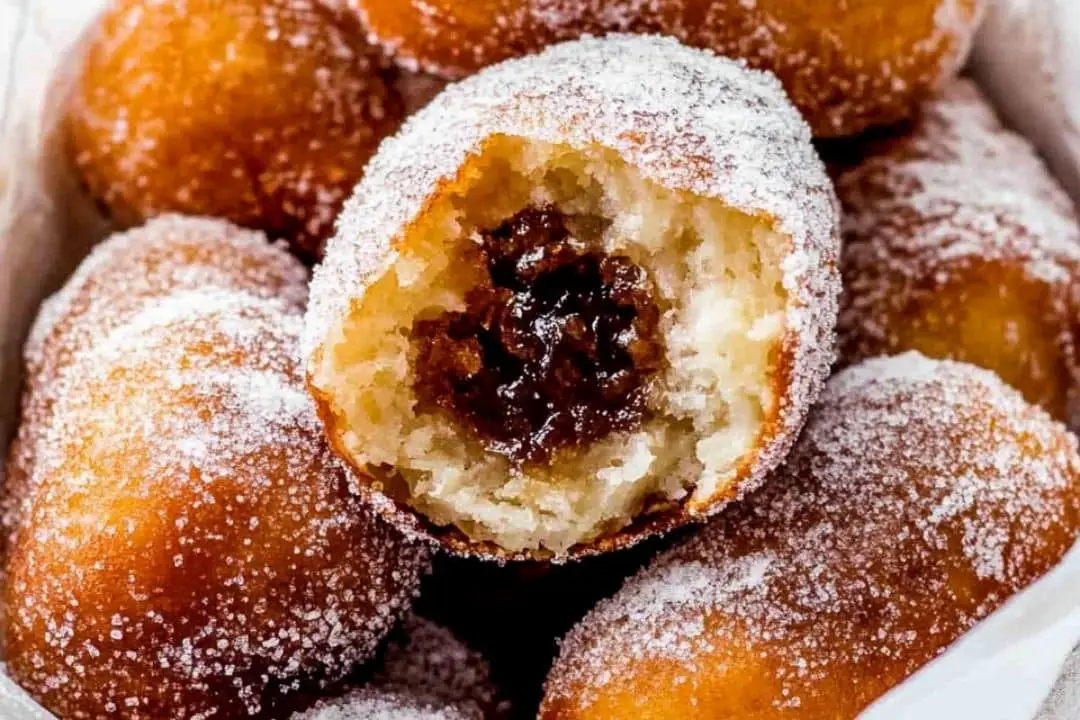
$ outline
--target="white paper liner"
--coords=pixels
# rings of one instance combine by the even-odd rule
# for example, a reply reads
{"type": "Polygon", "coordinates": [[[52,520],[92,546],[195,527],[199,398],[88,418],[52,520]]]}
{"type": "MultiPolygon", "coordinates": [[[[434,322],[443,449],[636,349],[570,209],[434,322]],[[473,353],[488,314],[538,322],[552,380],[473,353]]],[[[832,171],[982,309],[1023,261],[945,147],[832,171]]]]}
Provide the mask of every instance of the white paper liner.
{"type": "Polygon", "coordinates": [[[994,101],[1005,120],[1032,140],[1041,151],[1075,200],[1080,201],[1080,3],[1075,0],[995,0],[980,31],[972,57],[972,73],[994,101]]]}
{"type": "MultiPolygon", "coordinates": [[[[1080,548],[1075,547],[1058,567],[958,641],[948,652],[883,698],[862,716],[867,720],[935,719],[1024,720],[1035,717],[1062,670],[1063,663],[1080,636],[1080,548]]],[[[1077,720],[1076,705],[1071,713],[1047,709],[1037,720],[1077,720]]]]}
{"type": "Polygon", "coordinates": [[[59,286],[103,231],[102,219],[89,214],[87,200],[72,197],[72,178],[44,149],[57,150],[56,143],[49,143],[49,83],[53,70],[67,48],[71,46],[102,0],[0,0],[0,56],[9,67],[0,67],[0,82],[9,85],[0,94],[5,102],[0,115],[7,118],[0,137],[0,447],[5,448],[15,426],[20,379],[22,343],[42,299],[59,286]],[[47,9],[64,9],[66,22],[57,22],[53,14],[46,14],[47,9]]]}
{"type": "Polygon", "coordinates": [[[1035,720],[1060,720],[1077,717],[1077,712],[1080,707],[1080,648],[1076,648],[1069,658],[1058,680],[1037,716],[1035,720]]]}
{"type": "MultiPolygon", "coordinates": [[[[58,182],[50,160],[40,152],[48,136],[46,89],[54,68],[103,0],[0,0],[0,98],[10,98],[9,120],[0,137],[0,447],[5,448],[16,423],[21,345],[40,300],[59,284],[102,229],[75,213],[64,194],[71,187],[58,182]],[[23,30],[16,53],[11,53],[13,37],[23,30]],[[29,17],[19,13],[20,4],[31,8],[29,17]],[[10,73],[15,87],[2,87],[10,73]]],[[[1080,550],[1076,550],[1054,571],[959,641],[950,651],[873,706],[862,716],[870,720],[955,720],[962,717],[986,720],[1077,720],[1080,716],[1080,652],[1066,662],[1070,649],[1080,641],[1080,550]]],[[[1080,3],[1076,0],[998,0],[976,49],[975,72],[1010,123],[1032,137],[1076,198],[1080,199],[1080,3]]],[[[0,720],[35,720],[52,717],[0,673],[0,720]]]]}

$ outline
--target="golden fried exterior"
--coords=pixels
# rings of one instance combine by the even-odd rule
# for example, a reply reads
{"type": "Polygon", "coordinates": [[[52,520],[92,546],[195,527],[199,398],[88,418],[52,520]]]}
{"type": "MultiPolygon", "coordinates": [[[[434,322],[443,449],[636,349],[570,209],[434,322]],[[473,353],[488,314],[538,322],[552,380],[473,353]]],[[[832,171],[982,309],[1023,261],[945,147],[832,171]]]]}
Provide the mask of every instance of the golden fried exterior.
{"type": "Polygon", "coordinates": [[[17,525],[27,498],[26,486],[33,447],[42,427],[48,426],[56,390],[74,358],[92,347],[99,340],[169,294],[202,290],[237,291],[282,303],[297,312],[306,304],[306,271],[289,256],[267,243],[264,235],[214,220],[195,218],[161,218],[143,227],[112,238],[82,263],[60,292],[45,302],[35,322],[24,352],[26,379],[20,425],[8,460],[3,506],[5,531],[17,525]]]}
{"type": "MultiPolygon", "coordinates": [[[[789,450],[832,364],[838,278],[838,202],[804,123],[773,76],[666,38],[623,35],[579,40],[490,68],[448,88],[381,147],[339,220],[338,231],[314,277],[305,331],[308,384],[333,447],[369,486],[396,502],[400,527],[430,535],[455,553],[498,559],[560,559],[609,551],[705,518],[764,480],[789,450]],[[448,317],[469,305],[493,280],[475,238],[490,235],[492,251],[511,252],[512,243],[493,238],[500,227],[515,227],[514,237],[532,235],[527,221],[541,205],[588,219],[573,242],[596,259],[625,261],[637,277],[665,279],[636,286],[645,302],[663,305],[663,325],[621,334],[662,357],[650,371],[631,364],[614,375],[585,350],[564,362],[560,313],[576,313],[586,328],[594,322],[565,291],[588,286],[588,274],[569,280],[542,242],[536,245],[547,266],[517,291],[496,290],[515,305],[492,304],[483,323],[504,323],[481,354],[440,340],[473,331],[416,332],[422,321],[448,317]],[[612,398],[644,398],[639,408],[596,413],[567,396],[597,397],[587,378],[598,374],[628,379],[612,398]],[[491,419],[484,430],[463,413],[432,401],[431,386],[481,390],[476,416],[491,419]],[[435,356],[467,359],[459,382],[429,383],[435,356]],[[505,447],[539,445],[559,433],[567,441],[545,459],[510,457],[505,447]],[[542,306],[525,297],[535,289],[562,295],[553,325],[527,308],[542,306]],[[561,369],[558,381],[536,381],[547,371],[513,354],[561,369]],[[630,418],[618,428],[609,421],[614,415],[630,418]],[[586,418],[569,432],[566,418],[586,418]],[[490,426],[508,433],[495,439],[490,426]]],[[[617,314],[605,309],[597,314],[594,348],[619,346],[603,334],[617,314]]],[[[625,306],[622,317],[661,316],[625,306]]],[[[598,298],[612,286],[605,281],[589,293],[598,298]]]]}
{"type": "Polygon", "coordinates": [[[864,0],[805,2],[798,0],[759,0],[752,2],[701,0],[490,0],[398,0],[349,0],[376,36],[403,63],[455,79],[507,58],[535,52],[546,46],[588,34],[601,35],[612,32],[652,33],[676,36],[685,43],[748,61],[754,67],[775,72],[818,136],[852,135],[870,126],[893,123],[911,115],[920,100],[960,68],[981,15],[981,0],[864,0]]]}
{"type": "Polygon", "coordinates": [[[162,3],[145,0],[114,0],[83,40],[61,119],[67,150],[89,191],[120,226],[134,225],[165,211],[215,216],[289,240],[304,257],[317,257],[339,208],[382,138],[396,130],[403,114],[400,98],[382,77],[379,62],[353,15],[316,0],[192,0],[162,3]]]}
{"type": "Polygon", "coordinates": [[[683,718],[837,720],[853,718],[888,690],[903,681],[1009,598],[1054,566],[1073,544],[1080,521],[1080,458],[1073,435],[990,373],[972,366],[910,354],[867,362],[834,376],[786,467],[763,489],[683,545],[665,553],[584,619],[561,643],[561,655],[549,676],[542,720],[674,720],[683,718]]]}
{"type": "Polygon", "coordinates": [[[64,291],[51,301],[27,355],[49,359],[54,377],[38,380],[49,402],[27,406],[41,411],[17,461],[25,474],[6,561],[4,641],[9,674],[50,711],[63,718],[151,718],[260,717],[289,706],[291,693],[337,681],[368,657],[406,609],[426,564],[426,556],[375,517],[352,491],[347,473],[328,449],[295,365],[303,268],[259,233],[246,233],[217,221],[163,217],[100,246],[64,291]],[[121,294],[125,278],[136,278],[129,299],[121,294]],[[214,267],[208,249],[229,260],[214,267]]]}
{"type": "Polygon", "coordinates": [[[387,644],[374,671],[364,684],[334,698],[321,700],[305,712],[293,716],[291,720],[377,719],[382,720],[506,720],[510,708],[509,703],[500,699],[500,689],[492,680],[490,667],[484,656],[467,646],[447,629],[421,617],[409,616],[387,644]]]}
{"type": "Polygon", "coordinates": [[[840,346],[842,362],[915,349],[932,357],[957,359],[990,369],[1060,420],[1075,423],[1077,416],[1077,293],[1080,276],[1080,230],[1071,204],[1031,146],[1002,125],[974,84],[961,79],[931,102],[908,134],[870,143],[866,158],[838,174],[837,189],[845,209],[842,266],[845,287],[840,318],[840,346]]]}

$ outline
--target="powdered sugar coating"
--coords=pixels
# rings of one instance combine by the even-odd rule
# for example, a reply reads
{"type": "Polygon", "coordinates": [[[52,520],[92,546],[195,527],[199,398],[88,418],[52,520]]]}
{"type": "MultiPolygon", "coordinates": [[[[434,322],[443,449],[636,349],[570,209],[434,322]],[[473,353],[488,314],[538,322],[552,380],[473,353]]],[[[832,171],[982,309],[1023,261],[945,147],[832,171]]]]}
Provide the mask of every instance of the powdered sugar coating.
{"type": "Polygon", "coordinates": [[[918,669],[1011,596],[1053,566],[1072,544],[1078,526],[1080,465],[1075,438],[987,371],[911,353],[867,362],[834,376],[786,466],[765,488],[686,543],[663,555],[595,610],[563,640],[560,658],[550,676],[542,718],[634,716],[647,710],[657,717],[685,717],[692,707],[701,716],[739,716],[752,708],[782,709],[795,717],[854,717],[874,699],[918,669]]]}
{"type": "Polygon", "coordinates": [[[748,476],[747,486],[754,486],[786,453],[821,385],[831,359],[838,279],[837,207],[832,187],[811,145],[809,129],[788,102],[776,78],[704,51],[689,49],[668,38],[612,35],[604,39],[588,38],[549,49],[541,55],[507,62],[450,87],[382,146],[344,212],[323,264],[316,270],[306,322],[304,349],[312,373],[323,344],[346,323],[352,306],[397,261],[399,244],[443,186],[455,179],[465,161],[481,152],[486,140],[502,135],[584,149],[597,145],[612,150],[649,181],[702,198],[718,199],[742,213],[770,220],[791,242],[783,267],[783,285],[788,297],[783,355],[790,359],[787,386],[782,388],[777,427],[748,476]]]}
{"type": "Polygon", "coordinates": [[[400,637],[394,639],[386,649],[380,667],[368,684],[338,699],[321,702],[309,711],[295,715],[292,720],[428,720],[494,720],[505,715],[509,705],[499,701],[490,677],[490,669],[482,656],[464,645],[447,630],[425,619],[412,616],[405,622],[400,637]]]}
{"type": "MultiPolygon", "coordinates": [[[[1032,361],[1031,381],[1010,377],[1033,401],[1062,406],[1077,373],[1074,330],[1077,302],[1075,286],[1080,273],[1080,227],[1070,201],[1028,142],[1004,127],[973,82],[958,79],[927,105],[910,134],[871,145],[868,158],[839,174],[836,185],[845,210],[843,225],[845,242],[842,265],[845,287],[840,318],[841,355],[847,362],[911,347],[903,337],[920,313],[945,312],[940,295],[945,287],[976,283],[1045,288],[1045,298],[1031,303],[1038,334],[1057,342],[1057,359],[1032,361]],[[1037,394],[1031,387],[1043,376],[1058,372],[1053,365],[1064,365],[1064,388],[1052,386],[1037,394]]],[[[1024,339],[1004,334],[1001,353],[1021,356],[1029,348],[1006,349],[1024,339]]],[[[963,338],[957,337],[954,357],[980,363],[980,358],[964,356],[963,338]]],[[[1013,300],[1017,313],[1023,300],[1013,300]]]]}
{"type": "Polygon", "coordinates": [[[428,620],[414,615],[406,619],[400,637],[391,642],[384,655],[381,666],[374,679],[375,684],[409,689],[413,693],[423,693],[449,701],[471,704],[483,709],[486,717],[502,714],[508,706],[499,700],[497,690],[490,677],[490,668],[483,656],[467,647],[448,630],[428,620]]]}
{"type": "Polygon", "coordinates": [[[53,303],[54,318],[42,324],[67,331],[41,333],[37,350],[80,336],[49,385],[50,409],[36,429],[23,502],[7,563],[5,642],[10,673],[44,705],[64,717],[97,717],[122,710],[129,718],[245,716],[274,708],[293,690],[338,680],[369,656],[405,610],[426,566],[426,553],[404,542],[351,492],[345,468],[330,453],[299,375],[296,350],[301,324],[299,299],[305,277],[300,264],[251,235],[208,221],[169,220],[109,241],[53,303]],[[137,280],[130,298],[119,292],[126,276],[137,280]],[[233,258],[215,269],[212,258],[233,258]],[[193,240],[204,230],[207,247],[193,240]]]}
{"type": "MultiPolygon", "coordinates": [[[[776,78],[706,52],[689,49],[666,37],[611,36],[562,44],[536,56],[508,62],[450,87],[383,145],[350,200],[313,282],[304,348],[310,355],[371,281],[389,267],[395,258],[393,246],[443,184],[453,179],[468,156],[480,153],[484,140],[501,133],[580,148],[596,144],[612,149],[652,182],[708,198],[719,198],[744,213],[772,218],[793,241],[785,287],[797,301],[791,326],[808,329],[828,324],[828,299],[836,294],[836,209],[831,185],[810,143],[809,130],[788,102],[776,78]]],[[[806,353],[823,343],[807,343],[806,353]]]]}
{"type": "Polygon", "coordinates": [[[243,291],[262,298],[275,299],[297,310],[306,304],[307,270],[289,256],[282,245],[270,243],[264,233],[246,230],[216,219],[164,214],[133,230],[112,236],[108,242],[95,247],[62,289],[46,302],[37,318],[25,350],[28,375],[52,379],[73,356],[162,296],[176,291],[219,288],[243,291]]]}
{"type": "Polygon", "coordinates": [[[397,129],[404,114],[401,99],[383,76],[382,62],[353,13],[323,0],[111,0],[73,51],[72,72],[59,75],[65,84],[60,113],[66,151],[92,196],[102,203],[114,221],[128,227],[165,211],[217,216],[285,238],[308,257],[317,256],[343,203],[381,139],[397,129]]]}
{"type": "Polygon", "coordinates": [[[342,701],[328,703],[317,707],[302,715],[294,716],[293,720],[483,720],[483,716],[457,706],[451,705],[434,704],[412,697],[407,693],[372,688],[354,693],[342,701]]]}
{"type": "MultiPolygon", "coordinates": [[[[1004,127],[978,88],[969,80],[956,80],[925,106],[914,129],[900,139],[884,142],[860,164],[838,176],[837,187],[845,207],[844,234],[863,241],[871,235],[896,248],[893,263],[905,262],[915,267],[938,257],[948,260],[976,256],[1014,259],[1025,264],[1026,273],[1051,281],[1068,277],[1080,253],[1080,235],[1071,203],[1028,141],[1004,127]],[[926,232],[913,232],[904,224],[923,218],[936,222],[926,232]]],[[[918,274],[915,268],[904,271],[908,275],[918,274]]]]}
{"type": "Polygon", "coordinates": [[[22,419],[8,465],[8,491],[3,501],[6,527],[17,524],[26,472],[40,428],[47,424],[57,383],[78,353],[85,352],[141,311],[158,303],[164,294],[194,290],[235,290],[278,303],[293,314],[305,306],[308,272],[279,245],[270,244],[265,235],[213,219],[166,215],[128,232],[115,235],[106,243],[96,246],[61,290],[43,304],[24,348],[27,384],[23,399],[22,419]]]}
{"type": "Polygon", "coordinates": [[[963,64],[986,3],[979,0],[853,0],[809,4],[795,0],[763,0],[712,2],[705,0],[473,0],[466,4],[456,0],[349,0],[371,29],[372,39],[382,43],[401,64],[457,79],[491,64],[589,34],[621,32],[668,34],[690,45],[748,61],[752,66],[776,73],[817,134],[824,136],[852,135],[874,125],[887,125],[908,117],[927,94],[957,72],[963,64]]]}

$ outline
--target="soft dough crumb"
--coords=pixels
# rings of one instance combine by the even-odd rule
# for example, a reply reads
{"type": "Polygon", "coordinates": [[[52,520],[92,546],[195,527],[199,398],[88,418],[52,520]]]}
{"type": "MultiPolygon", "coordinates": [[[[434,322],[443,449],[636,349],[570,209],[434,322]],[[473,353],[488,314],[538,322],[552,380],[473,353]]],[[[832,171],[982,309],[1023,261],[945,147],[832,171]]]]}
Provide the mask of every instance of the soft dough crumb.
{"type": "Polygon", "coordinates": [[[390,271],[371,287],[344,326],[319,369],[316,384],[344,403],[345,451],[364,462],[397,495],[438,524],[453,524],[475,540],[489,540],[508,550],[548,549],[557,552],[630,524],[643,509],[685,499],[703,502],[729,491],[739,463],[756,445],[764,421],[775,411],[777,399],[772,390],[779,347],[787,329],[781,263],[789,244],[765,222],[732,209],[720,201],[671,190],[645,179],[612,152],[597,148],[584,150],[500,136],[468,163],[462,175],[470,180],[460,192],[441,199],[415,225],[390,271]],[[581,238],[603,253],[627,257],[647,271],[662,311],[660,331],[667,364],[649,388],[645,415],[638,428],[611,434],[585,447],[562,449],[547,462],[519,464],[494,451],[447,412],[420,410],[415,386],[416,346],[409,340],[415,318],[462,310],[478,278],[467,260],[478,231],[495,227],[523,208],[551,205],[569,215],[602,218],[596,238],[581,238]]]}

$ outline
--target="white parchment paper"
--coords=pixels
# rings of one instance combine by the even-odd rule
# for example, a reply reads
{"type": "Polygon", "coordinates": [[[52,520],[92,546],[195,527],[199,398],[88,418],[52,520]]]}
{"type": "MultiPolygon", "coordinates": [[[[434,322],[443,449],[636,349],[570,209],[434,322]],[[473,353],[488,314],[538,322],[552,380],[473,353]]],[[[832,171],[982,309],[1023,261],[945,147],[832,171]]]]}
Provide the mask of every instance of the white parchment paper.
{"type": "MultiPolygon", "coordinates": [[[[100,229],[72,209],[65,184],[57,182],[49,155],[48,87],[54,68],[103,0],[0,0],[0,154],[0,447],[5,447],[16,422],[20,349],[29,324],[42,298],[54,289],[80,259],[100,229]]],[[[1080,652],[1070,658],[1070,650],[1080,642],[1080,550],[1074,550],[1059,567],[959,641],[952,649],[863,714],[869,720],[1080,720],[1080,652]]],[[[994,99],[1007,120],[1035,141],[1076,200],[1080,195],[1080,0],[997,0],[976,48],[972,71],[994,99]]],[[[34,720],[50,717],[0,673],[0,720],[34,720]]]]}
{"type": "Polygon", "coordinates": [[[971,62],[971,71],[996,104],[1001,115],[1014,127],[1026,135],[1039,147],[1061,181],[1075,198],[1080,199],[1080,2],[1076,0],[995,0],[979,35],[971,62]]]}

